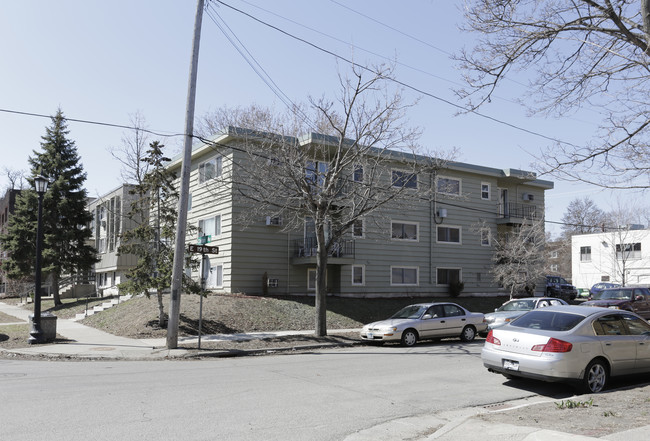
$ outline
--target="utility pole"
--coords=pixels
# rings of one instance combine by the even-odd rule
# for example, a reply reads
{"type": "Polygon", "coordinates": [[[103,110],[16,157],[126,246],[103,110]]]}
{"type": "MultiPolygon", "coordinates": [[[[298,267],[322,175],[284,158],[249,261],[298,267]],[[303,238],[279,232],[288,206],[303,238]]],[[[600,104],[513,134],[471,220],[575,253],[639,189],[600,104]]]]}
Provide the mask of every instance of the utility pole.
{"type": "Polygon", "coordinates": [[[189,195],[189,185],[195,102],[200,36],[204,4],[204,0],[198,0],[194,29],[193,43],[186,109],[184,151],[181,172],[181,180],[175,248],[173,266],[167,337],[167,349],[175,349],[178,345],[178,336],[182,282],[184,267],[185,243],[187,224],[187,210],[189,195]]]}

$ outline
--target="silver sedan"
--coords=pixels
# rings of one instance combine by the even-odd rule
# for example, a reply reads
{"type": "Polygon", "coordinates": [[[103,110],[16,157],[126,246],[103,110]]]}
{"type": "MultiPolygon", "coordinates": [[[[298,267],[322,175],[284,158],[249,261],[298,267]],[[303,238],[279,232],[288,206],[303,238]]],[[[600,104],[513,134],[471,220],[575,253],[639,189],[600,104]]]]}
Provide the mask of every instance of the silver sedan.
{"type": "Polygon", "coordinates": [[[585,393],[596,393],[605,389],[611,376],[650,372],[650,324],[639,316],[631,312],[601,308],[585,308],[581,306],[551,306],[526,313],[508,324],[489,332],[482,351],[482,362],[489,371],[502,374],[507,377],[524,377],[548,381],[574,381],[585,393]]]}
{"type": "Polygon", "coordinates": [[[381,343],[391,341],[400,342],[405,346],[413,346],[418,340],[449,337],[460,337],[462,341],[469,342],[473,340],[479,332],[484,333],[487,327],[482,313],[471,312],[454,303],[422,303],[408,306],[400,310],[388,319],[371,323],[363,326],[360,335],[362,340],[369,342],[381,343]]]}
{"type": "Polygon", "coordinates": [[[549,297],[529,297],[525,298],[519,298],[510,300],[506,302],[498,308],[492,313],[484,314],[488,325],[488,331],[500,327],[531,310],[538,308],[559,305],[567,305],[568,303],[561,299],[549,297]]]}

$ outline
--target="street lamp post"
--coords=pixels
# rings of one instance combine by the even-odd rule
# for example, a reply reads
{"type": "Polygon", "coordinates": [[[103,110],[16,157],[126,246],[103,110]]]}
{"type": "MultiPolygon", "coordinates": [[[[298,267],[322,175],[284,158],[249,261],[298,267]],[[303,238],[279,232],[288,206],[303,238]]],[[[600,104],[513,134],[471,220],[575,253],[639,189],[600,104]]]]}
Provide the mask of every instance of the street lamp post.
{"type": "Polygon", "coordinates": [[[39,175],[34,178],[34,184],[38,197],[37,229],[36,244],[35,279],[34,313],[33,312],[32,325],[28,342],[30,344],[44,343],[45,339],[41,326],[41,249],[43,232],[42,231],[42,203],[44,194],[47,190],[48,180],[43,175],[39,175]]]}

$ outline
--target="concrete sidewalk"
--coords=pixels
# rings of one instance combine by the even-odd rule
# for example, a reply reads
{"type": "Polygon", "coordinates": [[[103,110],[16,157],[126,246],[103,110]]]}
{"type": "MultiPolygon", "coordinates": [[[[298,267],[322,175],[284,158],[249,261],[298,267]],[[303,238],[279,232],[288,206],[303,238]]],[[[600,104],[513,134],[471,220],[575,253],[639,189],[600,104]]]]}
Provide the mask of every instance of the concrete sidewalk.
{"type": "MultiPolygon", "coordinates": [[[[485,422],[476,416],[488,411],[470,408],[433,415],[398,419],[347,436],[344,441],[389,441],[407,439],[418,439],[451,441],[473,439],[497,439],[507,441],[541,441],[545,440],[560,441],[580,441],[602,439],[613,441],[646,441],[650,436],[650,426],[634,429],[597,438],[513,424],[498,424],[485,422]]],[[[67,319],[57,319],[57,333],[69,341],[65,343],[36,345],[25,348],[0,350],[6,354],[98,360],[163,360],[188,358],[196,356],[209,356],[232,355],[231,351],[199,351],[188,349],[178,349],[170,350],[165,348],[166,339],[132,339],[112,335],[67,319]]],[[[313,334],[313,331],[282,331],[244,334],[216,335],[203,336],[201,341],[228,340],[246,340],[279,336],[313,334]]],[[[32,311],[0,302],[0,311],[17,319],[16,323],[26,323],[32,311]]],[[[178,339],[184,343],[196,343],[197,337],[178,339]]],[[[238,355],[245,355],[247,351],[239,351],[238,355]]],[[[347,329],[338,332],[349,332],[354,331],[347,329]]],[[[3,327],[0,323],[0,334],[3,327]]]]}
{"type": "MultiPolygon", "coordinates": [[[[64,343],[54,343],[35,345],[17,349],[0,349],[0,352],[29,355],[37,355],[53,357],[70,357],[86,359],[152,360],[161,359],[220,356],[233,356],[233,351],[226,350],[166,349],[166,338],[148,339],[134,339],[116,336],[71,320],[57,318],[57,334],[68,340],[64,343]]],[[[277,331],[234,334],[205,335],[201,337],[201,342],[220,341],[241,341],[295,335],[313,335],[314,331],[277,331]]],[[[28,323],[32,311],[2,302],[0,302],[0,311],[17,319],[16,323],[28,323]]],[[[198,345],[198,337],[181,337],[178,344],[198,345]]],[[[345,333],[357,331],[349,329],[331,330],[330,333],[345,333]]],[[[247,351],[237,351],[236,354],[246,355],[247,351]]]]}

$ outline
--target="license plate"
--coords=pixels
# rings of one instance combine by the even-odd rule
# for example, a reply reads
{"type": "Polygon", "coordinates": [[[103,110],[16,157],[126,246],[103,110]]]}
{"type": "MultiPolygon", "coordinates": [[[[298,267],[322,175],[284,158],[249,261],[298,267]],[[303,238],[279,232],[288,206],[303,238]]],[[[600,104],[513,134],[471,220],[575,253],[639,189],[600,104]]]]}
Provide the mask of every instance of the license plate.
{"type": "Polygon", "coordinates": [[[503,360],[503,367],[504,369],[518,371],[519,369],[519,363],[518,361],[508,360],[503,360]]]}
{"type": "Polygon", "coordinates": [[[369,339],[373,339],[374,337],[373,333],[367,333],[366,336],[369,339]]]}

